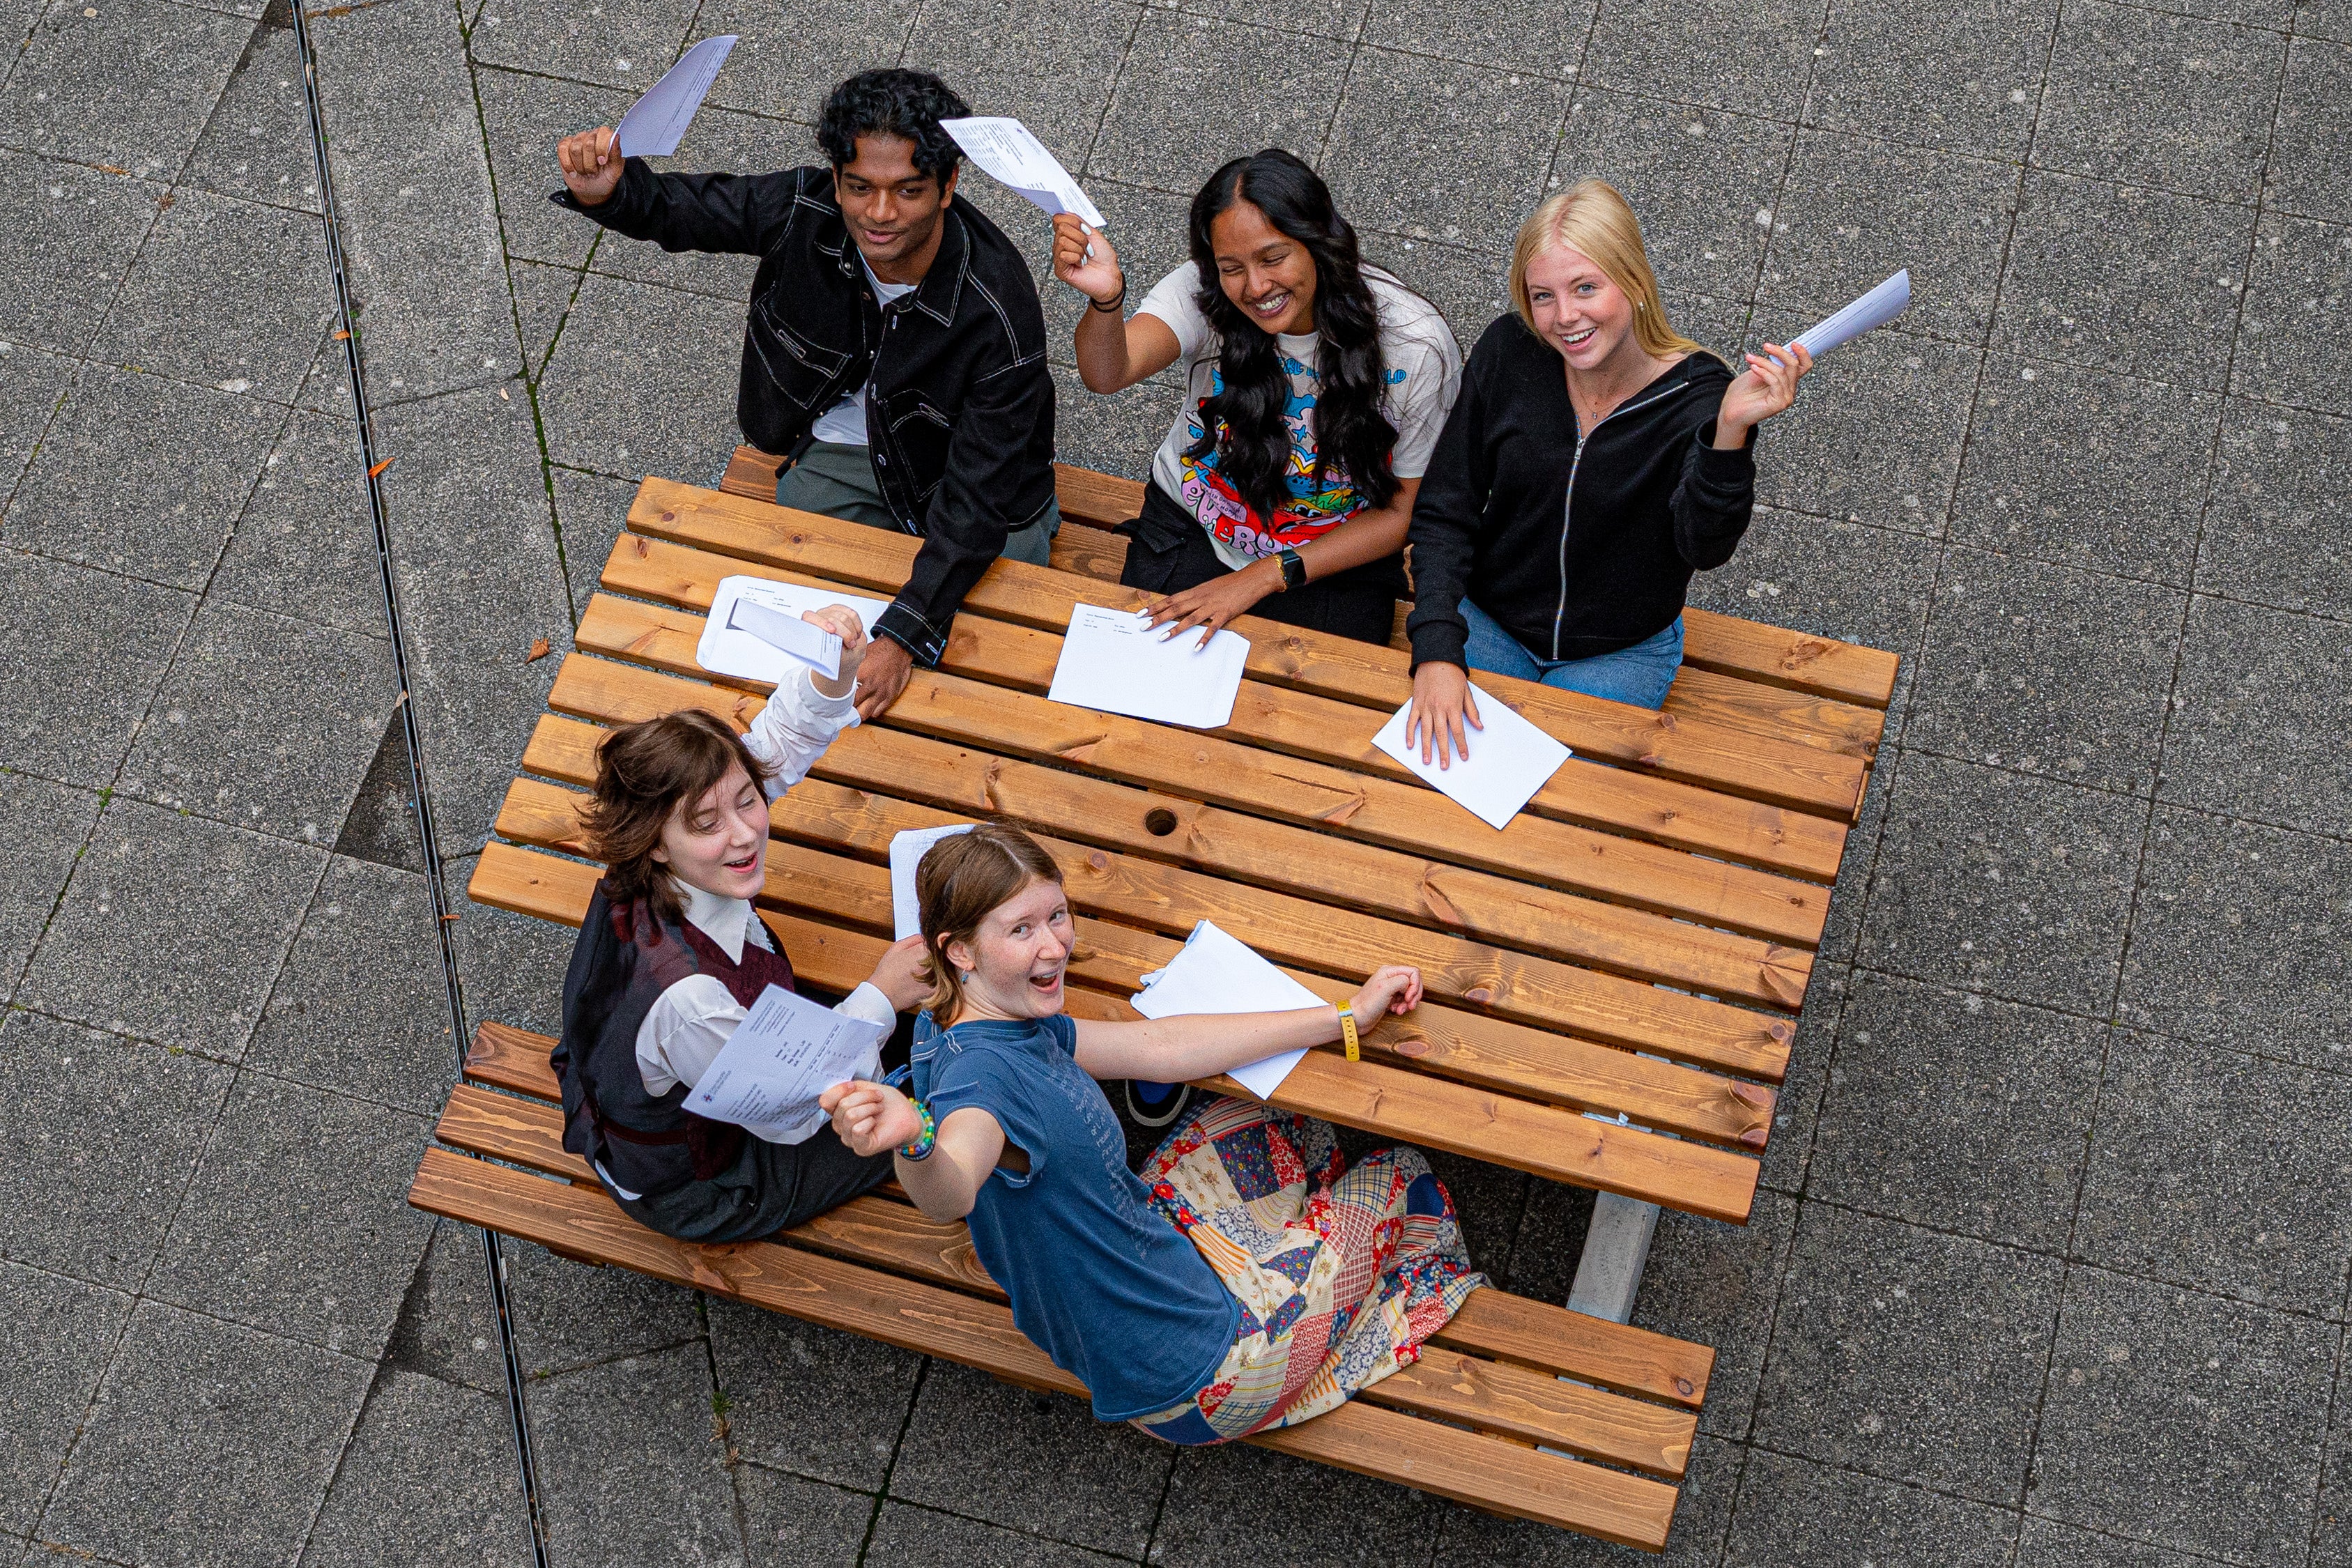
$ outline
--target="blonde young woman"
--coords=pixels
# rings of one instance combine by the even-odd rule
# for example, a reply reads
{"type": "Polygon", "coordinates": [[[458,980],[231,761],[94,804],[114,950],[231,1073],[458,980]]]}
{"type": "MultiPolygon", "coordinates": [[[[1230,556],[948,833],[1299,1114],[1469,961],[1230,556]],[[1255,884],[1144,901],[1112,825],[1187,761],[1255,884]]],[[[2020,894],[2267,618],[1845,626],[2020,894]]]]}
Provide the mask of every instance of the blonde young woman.
{"type": "Polygon", "coordinates": [[[1755,426],[1787,408],[1812,361],[1804,348],[1766,344],[1736,378],[1721,360],[1675,331],[1661,302],[1635,216],[1616,188],[1593,179],[1545,202],[1518,231],[1509,276],[1515,310],[1482,333],[1416,500],[1409,531],[1416,602],[1410,622],[1415,689],[1407,738],[1443,762],[1480,725],[1466,671],[1492,671],[1654,709],[1661,707],[1681,661],[1682,612],[1691,574],[1727,563],[1748,523],[1753,499],[1755,426]]]}

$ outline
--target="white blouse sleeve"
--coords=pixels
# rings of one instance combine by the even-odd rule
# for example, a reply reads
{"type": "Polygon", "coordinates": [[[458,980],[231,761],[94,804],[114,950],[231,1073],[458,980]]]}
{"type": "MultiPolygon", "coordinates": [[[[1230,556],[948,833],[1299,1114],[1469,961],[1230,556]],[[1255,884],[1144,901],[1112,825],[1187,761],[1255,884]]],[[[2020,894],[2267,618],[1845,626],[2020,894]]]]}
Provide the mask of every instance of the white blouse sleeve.
{"type": "Polygon", "coordinates": [[[772,800],[805,777],[814,762],[839,733],[859,722],[855,705],[855,691],[835,700],[816,692],[812,673],[788,679],[780,685],[752,723],[744,739],[751,752],[774,772],[765,789],[772,800]]]}
{"type": "MultiPolygon", "coordinates": [[[[676,983],[661,993],[638,1030],[634,1051],[648,1094],[660,1096],[679,1086],[693,1087],[716,1059],[747,1013],[715,976],[697,973],[676,983]]],[[[865,982],[833,1010],[866,1021],[893,1027],[896,1018],[886,996],[869,982],[865,982]]],[[[881,1076],[878,1043],[853,1071],[852,1077],[870,1080],[881,1076]]],[[[814,1134],[820,1122],[767,1142],[795,1145],[814,1134]]]]}

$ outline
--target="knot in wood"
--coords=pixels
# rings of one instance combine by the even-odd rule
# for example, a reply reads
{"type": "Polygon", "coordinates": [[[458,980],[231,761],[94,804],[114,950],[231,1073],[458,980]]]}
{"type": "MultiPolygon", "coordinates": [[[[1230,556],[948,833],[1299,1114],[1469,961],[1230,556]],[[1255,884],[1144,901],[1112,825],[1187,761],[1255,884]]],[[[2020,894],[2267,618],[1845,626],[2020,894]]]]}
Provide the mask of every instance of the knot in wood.
{"type": "Polygon", "coordinates": [[[1100,850],[1094,850],[1087,855],[1087,864],[1095,870],[1098,872],[1107,870],[1108,863],[1108,856],[1100,850]]]}

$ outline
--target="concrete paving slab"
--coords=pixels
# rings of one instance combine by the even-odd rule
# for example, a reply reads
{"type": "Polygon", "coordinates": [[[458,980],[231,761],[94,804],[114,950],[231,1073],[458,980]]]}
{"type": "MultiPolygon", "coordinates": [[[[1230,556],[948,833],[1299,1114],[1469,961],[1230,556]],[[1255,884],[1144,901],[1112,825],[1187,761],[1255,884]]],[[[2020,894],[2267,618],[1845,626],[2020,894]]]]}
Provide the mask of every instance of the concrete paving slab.
{"type": "Polygon", "coordinates": [[[1635,1563],[1674,1568],[1714,1568],[1721,1560],[1744,1451],[1702,1432],[1694,1441],[1689,1467],[1681,1482],[1667,1544],[1663,1553],[1640,1552],[1541,1525],[1442,1503],[1432,1568],[1473,1568],[1474,1564],[1507,1563],[1530,1568],[1627,1568],[1635,1563]]]}
{"type": "Polygon", "coordinates": [[[2145,806],[2129,799],[1983,765],[1908,752],[1891,792],[1870,908],[1859,938],[1859,961],[1917,978],[2085,1014],[2104,1008],[2112,992],[2137,868],[2145,806]]]}
{"type": "Polygon", "coordinates": [[[2263,205],[2270,210],[2341,222],[2352,222],[2352,145],[2336,109],[2352,94],[2352,47],[2304,37],[2291,42],[2264,172],[2263,205]]]}
{"type": "Polygon", "coordinates": [[[351,287],[362,307],[360,330],[371,395],[379,405],[512,375],[520,369],[520,353],[507,296],[497,211],[456,9],[439,0],[390,0],[319,21],[313,34],[351,287]]]}
{"type": "Polygon", "coordinates": [[[0,1252],[17,1261],[120,1289],[134,1289],[144,1279],[229,1087],[233,1070],[209,1059],[79,1027],[32,1013],[13,1009],[0,1024],[0,1078],[7,1082],[21,1155],[0,1174],[0,1252]]]}
{"type": "Polygon", "coordinates": [[[208,599],[290,616],[381,640],[386,628],[373,518],[369,510],[357,426],[347,406],[340,416],[297,409],[280,433],[207,587],[208,599]]]}
{"type": "Polygon", "coordinates": [[[745,310],[738,302],[621,281],[591,273],[583,281],[567,329],[556,344],[539,384],[538,405],[551,461],[632,479],[650,474],[698,482],[724,463],[741,437],[734,417],[745,310]]]}
{"type": "Polygon", "coordinates": [[[1541,27],[1529,27],[1519,15],[1481,7],[1458,8],[1412,4],[1410,0],[1373,0],[1360,26],[1362,42],[1377,47],[1464,61],[1522,74],[1567,79],[1575,77],[1599,5],[1588,0],[1550,8],[1541,27]]]}
{"type": "Polygon", "coordinates": [[[1954,504],[1951,537],[1959,542],[2067,565],[2186,586],[2195,567],[2196,542],[2206,498],[2206,465],[2188,456],[2206,450],[2221,413],[2221,399],[2187,387],[1997,353],[1987,360],[1954,504]]]}
{"type": "Polygon", "coordinates": [[[2022,1502],[2036,1407],[2060,1297],[2061,1268],[2057,1260],[1808,1202],[1803,1205],[1784,1279],[1777,1326],[1758,1393],[1754,1441],[1763,1447],[2006,1508],[2022,1502]]]}
{"type": "Polygon", "coordinates": [[[2352,882],[2352,849],[2332,839],[2237,823],[2201,813],[2158,809],[2151,826],[2147,868],[2118,999],[2119,1016],[2142,1027],[2340,1071],[2352,1062],[2352,973],[2345,940],[2348,921],[2342,890],[2352,882]]]}
{"type": "MultiPolygon", "coordinates": [[[[1506,251],[1471,249],[1428,240],[1393,237],[1376,232],[1359,233],[1363,260],[1384,268],[1441,310],[1466,361],[1482,332],[1512,308],[1507,289],[1508,257],[1506,251]]],[[[1686,332],[1693,331],[1680,313],[1685,301],[1678,300],[1673,303],[1675,327],[1686,332]]]]}
{"type": "MultiPolygon", "coordinates": [[[[352,418],[354,409],[347,351],[347,341],[329,333],[322,335],[317,354],[294,400],[299,406],[337,417],[352,418]]],[[[340,325],[332,331],[341,332],[340,325]]]]}
{"type": "Polygon", "coordinates": [[[15,344],[0,344],[0,500],[15,489],[55,415],[83,368],[78,362],[15,344]]]}
{"type": "MultiPolygon", "coordinates": [[[[1408,236],[1499,249],[1544,194],[1545,161],[1556,149],[1570,99],[1565,83],[1368,47],[1358,52],[1318,163],[1351,223],[1408,236]],[[1399,180],[1400,169],[1413,169],[1416,178],[1399,180]]],[[[1286,131],[1277,139],[1307,139],[1286,131]]]]}
{"type": "MultiPolygon", "coordinates": [[[[872,1535],[861,1560],[869,1568],[917,1568],[946,1558],[978,1568],[1088,1568],[1105,1562],[1101,1555],[1039,1537],[887,1500],[874,1519],[872,1535]]],[[[824,1563],[835,1561],[820,1552],[805,1555],[783,1555],[779,1562],[824,1563]]]]}
{"type": "Polygon", "coordinates": [[[2073,1248],[2074,1257],[2119,1272],[2180,1284],[2284,1310],[2333,1318],[2341,1315],[2352,1239],[2352,1078],[2123,1029],[2112,1046],[2073,1248]]]}
{"type": "Polygon", "coordinates": [[[10,542],[19,547],[194,591],[205,585],[288,418],[284,406],[136,371],[91,364],[67,396],[8,509],[6,530],[10,542]]]}
{"type": "MultiPolygon", "coordinates": [[[[496,1021],[552,1036],[560,1032],[562,984],[576,937],[571,929],[467,901],[456,901],[450,934],[457,954],[469,1025],[496,1021]]],[[[461,892],[475,863],[469,859],[449,863],[444,873],[452,892],[461,892]]]]}
{"type": "Polygon", "coordinates": [[[2012,159],[2022,158],[2032,139],[2058,7],[2052,0],[1996,0],[1993,4],[1927,14],[1889,0],[1837,0],[1829,12],[1807,108],[1808,118],[1824,130],[1856,132],[1903,143],[2012,159]]]}
{"type": "Polygon", "coordinates": [[[370,1385],[370,1369],[363,1362],[152,1302],[140,1303],[41,1527],[44,1538],[120,1561],[184,1563],[210,1561],[291,1564],[370,1385]]]}
{"type": "MultiPolygon", "coordinates": [[[[629,90],[484,66],[475,72],[484,140],[498,192],[500,229],[508,255],[571,268],[582,267],[601,231],[588,217],[554,205],[547,196],[563,186],[555,161],[555,146],[566,135],[618,121],[635,99],[629,90]]],[[[475,30],[476,55],[510,44],[526,56],[534,39],[528,25],[511,40],[506,35],[514,26],[502,5],[488,5],[475,30]]],[[[641,87],[648,85],[664,67],[655,66],[641,87]]],[[[610,244],[629,244],[614,236],[610,244]]]]}
{"type": "Polygon", "coordinates": [[[1512,1239],[1508,1268],[1493,1279],[1497,1287],[1517,1295],[1555,1303],[1564,1303],[1574,1279],[1595,1200],[1591,1191],[1541,1180],[1530,1180],[1520,1222],[1512,1239]]]}
{"type": "Polygon", "coordinates": [[[1820,1110],[1828,1082],[1830,1062],[1853,973],[1849,963],[1836,963],[1817,968],[1791,1050],[1791,1068],[1778,1089],[1772,1125],[1763,1159],[1759,1185],[1780,1193],[1799,1193],[1805,1189],[1820,1110]]]}
{"type": "Polygon", "coordinates": [[[1770,208],[1770,253],[1762,264],[1759,294],[1815,319],[1824,317],[1903,268],[1913,272],[1913,303],[1903,319],[1907,331],[1980,345],[1990,330],[1995,289],[2016,205],[2020,172],[2010,163],[1953,152],[1916,149],[1858,135],[1801,131],[1797,133],[1785,186],[1759,205],[1770,208]]]}
{"type": "Polygon", "coordinates": [[[2352,226],[2284,216],[2267,216],[2258,227],[2248,286],[2244,329],[2233,358],[2231,390],[2238,395],[2342,413],[2352,412],[2352,395],[2325,362],[2319,345],[2352,314],[2352,226]]]}
{"type": "Polygon", "coordinates": [[[1801,1458],[1757,1450],[1749,1454],[1723,1561],[1727,1568],[1756,1568],[1808,1562],[1867,1561],[1881,1568],[1996,1568],[2010,1563],[2017,1531],[2016,1516],[1967,1500],[1813,1464],[1801,1458]]]}
{"type": "Polygon", "coordinates": [[[1980,1238],[2051,1253],[2066,1250],[2099,1086],[2107,1030],[2089,1021],[1864,973],[1858,975],[1844,1012],[1808,1182],[1809,1193],[1855,1207],[1980,1238]]]}
{"type": "Polygon", "coordinates": [[[1588,83],[1788,121],[1799,116],[1822,14],[1820,5],[1788,0],[1748,6],[1721,0],[1687,4],[1666,0],[1636,0],[1631,4],[1603,4],[1582,63],[1581,79],[1588,83]]]}
{"type": "MultiPolygon", "coordinates": [[[[518,1357],[527,1375],[542,1380],[630,1358],[658,1357],[683,1344],[693,1344],[697,1362],[703,1360],[704,1325],[695,1293],[622,1269],[576,1263],[528,1243],[509,1241],[504,1245],[518,1357]]],[[[708,1408],[709,1387],[706,1373],[702,1403],[708,1408]]]]}
{"type": "Polygon", "coordinates": [[[43,931],[94,824],[101,804],[97,795],[10,771],[0,771],[0,841],[9,845],[9,854],[0,860],[0,996],[11,991],[43,931]]]}
{"type": "Polygon", "coordinates": [[[200,608],[159,690],[151,718],[125,763],[119,790],[218,820],[323,846],[332,844],[375,749],[398,689],[389,646],[382,637],[357,635],[260,610],[208,603],[200,608]]]}
{"type": "MultiPolygon", "coordinates": [[[[590,596],[598,591],[600,577],[615,541],[624,530],[639,482],[551,465],[549,472],[554,489],[556,511],[562,532],[571,602],[575,613],[583,613],[590,596]]],[[[688,470],[682,475],[689,483],[703,484],[712,474],[688,470]]],[[[725,453],[710,459],[710,469],[723,470],[725,453]]]]}
{"type": "Polygon", "coordinates": [[[505,1399],[407,1372],[387,1369],[379,1373],[299,1561],[304,1568],[520,1568],[530,1563],[530,1524],[514,1463],[511,1430],[505,1399]]]}
{"type": "Polygon", "coordinates": [[[1921,657],[1914,675],[1905,745],[2137,795],[2151,791],[2186,595],[2172,589],[1956,547],[1947,553],[1921,657]]]}
{"type": "MultiPolygon", "coordinates": [[[[1694,292],[1740,300],[1753,295],[1769,228],[1759,216],[1772,209],[1789,165],[1793,131],[1775,121],[1588,88],[1571,104],[1552,167],[1561,190],[1584,178],[1603,178],[1622,191],[1640,217],[1645,248],[1664,297],[1672,302],[1694,292]]],[[[1515,226],[1509,214],[1497,214],[1475,238],[1497,247],[1509,246],[1515,226]]]]}
{"type": "Polygon", "coordinates": [[[884,1484],[913,1399],[920,1356],[730,1300],[713,1300],[708,1304],[710,1346],[735,1447],[752,1463],[850,1488],[877,1490],[884,1484]]]}
{"type": "Polygon", "coordinates": [[[2022,1522],[2015,1568],[2192,1568],[2210,1560],[2027,1516],[2022,1522]]]}
{"type": "Polygon", "coordinates": [[[110,784],[195,606],[194,596],[168,587],[0,547],[0,638],[12,653],[0,673],[0,765],[96,789],[110,784]]]}
{"type": "Polygon", "coordinates": [[[2059,174],[2029,172],[2024,182],[1992,343],[1997,348],[2082,364],[2115,374],[2220,390],[2226,365],[2213,347],[2228,341],[2244,277],[2252,213],[2186,195],[2116,185],[2059,174]]]}
{"type": "Polygon", "coordinates": [[[2232,399],[2221,418],[2221,440],[2196,566],[2199,583],[2212,593],[2286,608],[2352,619],[2352,420],[2232,399]]]}
{"type": "Polygon", "coordinates": [[[325,851],[142,803],[116,798],[106,808],[18,992],[16,1003],[96,1026],[231,1059],[241,1053],[324,868],[325,851]],[[185,962],[191,952],[207,953],[213,961],[197,966],[185,962]]]}
{"type": "Polygon", "coordinates": [[[450,1029],[428,889],[420,875],[339,856],[331,860],[250,1044],[245,1061],[258,1071],[426,1116],[437,1110],[456,1077],[456,1050],[450,1029]]]}
{"type": "Polygon", "coordinates": [[[0,1308],[12,1330],[0,1339],[0,1397],[11,1415],[0,1427],[0,1529],[17,1538],[36,1526],[43,1501],[63,1465],[133,1305],[131,1297],[16,1263],[0,1261],[0,1308]]]}
{"type": "Polygon", "coordinates": [[[372,1361],[379,1354],[431,1230],[432,1218],[404,1204],[406,1185],[431,1135],[425,1118],[247,1071],[233,1089],[145,1289],[149,1297],[372,1361]]]}
{"type": "Polygon", "coordinates": [[[2282,34],[2092,0],[2065,8],[2050,61],[2047,109],[2034,140],[2033,161],[2044,167],[2242,203],[2253,200],[2259,187],[2288,41],[2282,34]]]}
{"type": "MultiPolygon", "coordinates": [[[[981,115],[1009,115],[1019,119],[1071,170],[1085,167],[1141,10],[1128,0],[936,0],[926,5],[908,46],[908,61],[940,74],[981,115]]],[[[1307,9],[1337,15],[1351,9],[1356,0],[1304,0],[1307,9]]],[[[976,169],[968,169],[962,178],[982,184],[991,180],[976,169]]],[[[1276,16],[1259,13],[1249,19],[1279,26],[1276,16]]],[[[1032,221],[1043,229],[1045,219],[1032,209],[1032,221]]]]}
{"type": "Polygon", "coordinates": [[[1182,1568],[1246,1560],[1290,1563],[1329,1561],[1336,1542],[1347,1542],[1347,1561],[1369,1568],[1400,1568],[1429,1561],[1431,1539],[1456,1510],[1431,1495],[1241,1444],[1177,1450],[1150,1558],[1155,1568],[1182,1568]]]}
{"type": "Polygon", "coordinates": [[[467,41],[473,57],[482,63],[525,69],[544,76],[597,82],[623,89],[632,98],[650,87],[677,58],[696,10],[692,0],[614,0],[584,9],[547,0],[499,0],[484,6],[467,41]]]}
{"type": "Polygon", "coordinates": [[[126,268],[155,216],[162,189],[155,184],[78,165],[0,149],[0,264],[14,285],[0,294],[0,333],[17,342],[79,354],[98,329],[126,268]]]}
{"type": "Polygon", "coordinates": [[[1912,533],[1759,505],[1736,555],[1722,566],[1692,578],[1688,603],[1724,614],[1903,653],[1907,665],[1922,637],[1939,552],[1933,542],[1912,533]]]}
{"type": "MultiPolygon", "coordinates": [[[[862,1562],[879,1568],[881,1543],[866,1549],[869,1528],[875,1524],[876,1500],[868,1496],[747,1464],[734,1468],[735,1484],[741,1502],[747,1563],[752,1568],[848,1568],[862,1562]]],[[[989,1562],[982,1541],[1002,1533],[947,1516],[883,1504],[884,1512],[911,1514],[909,1536],[921,1543],[919,1563],[934,1563],[952,1552],[953,1560],[980,1567],[989,1562]]]]}
{"type": "Polygon", "coordinates": [[[377,451],[394,465],[382,477],[409,645],[412,700],[417,703],[441,853],[466,854],[481,845],[569,641],[570,618],[532,411],[521,393],[485,387],[387,409],[377,418],[377,451]],[[530,659],[531,644],[549,638],[553,657],[530,659]]]}
{"type": "Polygon", "coordinates": [[[111,0],[104,6],[51,5],[36,23],[0,93],[0,142],[56,157],[120,168],[142,177],[171,181],[187,159],[255,28],[250,21],[157,0],[111,0]]]}
{"type": "Polygon", "coordinates": [[[458,1385],[498,1396],[501,1411],[505,1410],[506,1375],[479,1229],[445,1219],[435,1219],[427,1247],[410,1281],[382,1356],[382,1367],[458,1385]]]}
{"type": "Polygon", "coordinates": [[[2341,1332],[2331,1325],[2079,1267],[2072,1271],[2051,1367],[2033,1469],[2033,1510],[2047,1517],[2208,1556],[2263,1563],[2297,1561],[2310,1540],[2329,1394],[2341,1332]]]}
{"type": "MultiPolygon", "coordinates": [[[[693,39],[734,33],[740,38],[711,91],[711,103],[814,125],[826,95],[840,81],[862,69],[902,63],[920,8],[919,0],[883,0],[877,4],[856,4],[849,0],[708,0],[695,15],[693,39]]],[[[918,47],[906,62],[919,65],[929,50],[918,47]]]]}
{"type": "MultiPolygon", "coordinates": [[[[1942,534],[1968,430],[1969,410],[1981,356],[1973,349],[1884,329],[1846,345],[1821,363],[1792,409],[1756,433],[1759,500],[1817,515],[1942,534]]],[[[1758,342],[1785,342],[1819,318],[1776,304],[1759,304],[1748,332],[1758,342]]]]}
{"type": "MultiPolygon", "coordinates": [[[[2317,1501],[2309,1559],[2312,1568],[2342,1568],[2352,1562],[2352,1380],[2348,1380],[2339,1354],[2339,1359],[2325,1474],[2317,1501]]],[[[2159,1568],[2173,1568],[2168,1563],[2159,1568]]]]}
{"type": "Polygon", "coordinates": [[[1717,1352],[1700,1418],[1701,1429],[1735,1440],[1747,1436],[1780,1290],[1780,1276],[1795,1226],[1799,1202],[1782,1193],[1760,1192],[1747,1225],[1735,1226],[1667,1210],[1660,1211],[1632,1321],[1637,1325],[1713,1347],[1717,1352]]]}
{"type": "Polygon", "coordinates": [[[519,331],[522,341],[525,377],[534,380],[542,373],[555,341],[563,329],[583,276],[582,272],[516,259],[509,267],[519,331]]]}
{"type": "Polygon", "coordinates": [[[404,731],[396,717],[390,721],[332,847],[336,855],[422,875],[427,868],[419,837],[404,731]]]}
{"type": "Polygon", "coordinates": [[[711,1387],[704,1346],[698,1342],[656,1355],[609,1363],[531,1385],[530,1401],[535,1429],[547,1436],[537,1449],[540,1492],[552,1560],[568,1563],[629,1564],[671,1561],[735,1563],[743,1560],[734,1492],[714,1426],[711,1387]]]}
{"type": "Polygon", "coordinates": [[[2190,603],[2173,715],[2167,735],[2158,792],[2165,800],[2338,835],[2352,832],[2352,776],[2344,767],[2347,712],[2352,712],[2352,626],[2202,596],[2190,603]]]}
{"type": "Polygon", "coordinates": [[[312,214],[188,190],[162,214],[126,277],[121,297],[90,351],[96,357],[278,402],[290,400],[305,374],[320,334],[329,329],[335,310],[320,220],[312,214]],[[200,316],[184,310],[185,301],[202,297],[211,304],[200,316]]]}
{"type": "MultiPolygon", "coordinates": [[[[1320,50],[1299,50],[1289,34],[1154,7],[1143,13],[1087,172],[1190,197],[1209,175],[1230,158],[1270,146],[1286,146],[1335,176],[1339,165],[1315,156],[1339,95],[1340,82],[1320,50]],[[1246,80],[1227,72],[1222,63],[1238,53],[1263,63],[1246,80]]],[[[1370,209],[1334,178],[1334,189],[1356,221],[1363,223],[1370,209]]]]}
{"type": "Polygon", "coordinates": [[[276,0],[260,13],[260,24],[249,38],[180,179],[180,184],[247,200],[318,212],[320,206],[313,139],[301,81],[302,68],[293,30],[291,0],[276,0]]]}
{"type": "MultiPolygon", "coordinates": [[[[1333,49],[1330,40],[1342,44],[1359,37],[1366,10],[1364,0],[1278,0],[1277,4],[1261,6],[1242,0],[1183,0],[1174,7],[1192,15],[1222,20],[1256,23],[1312,37],[1308,48],[1333,49]]],[[[1150,8],[1157,8],[1171,0],[1146,0],[1150,8]]]]}
{"type": "Polygon", "coordinates": [[[1159,380],[1148,381],[1105,397],[1088,391],[1071,367],[1056,364],[1052,367],[1055,389],[1055,454],[1058,460],[1139,479],[1148,473],[1150,460],[1183,401],[1184,389],[1159,380]]]}

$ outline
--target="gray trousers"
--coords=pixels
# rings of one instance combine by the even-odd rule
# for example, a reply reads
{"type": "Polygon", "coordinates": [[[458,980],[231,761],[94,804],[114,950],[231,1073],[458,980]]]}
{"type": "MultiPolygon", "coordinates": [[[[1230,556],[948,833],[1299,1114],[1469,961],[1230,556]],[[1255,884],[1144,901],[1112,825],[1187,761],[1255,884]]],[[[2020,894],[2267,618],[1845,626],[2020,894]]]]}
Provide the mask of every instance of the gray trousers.
{"type": "MultiPolygon", "coordinates": [[[[813,444],[798,462],[779,475],[776,500],[780,505],[897,531],[898,524],[881,498],[867,447],[819,442],[813,444]]],[[[1048,565],[1050,543],[1061,522],[1057,501],[1051,501],[1034,521],[1012,531],[1002,552],[1003,557],[1038,565],[1048,565]]]]}

